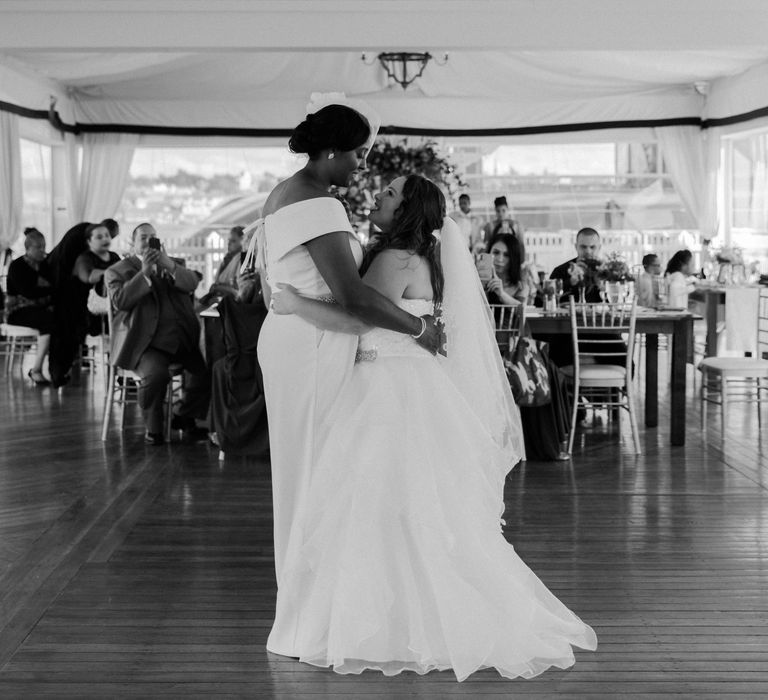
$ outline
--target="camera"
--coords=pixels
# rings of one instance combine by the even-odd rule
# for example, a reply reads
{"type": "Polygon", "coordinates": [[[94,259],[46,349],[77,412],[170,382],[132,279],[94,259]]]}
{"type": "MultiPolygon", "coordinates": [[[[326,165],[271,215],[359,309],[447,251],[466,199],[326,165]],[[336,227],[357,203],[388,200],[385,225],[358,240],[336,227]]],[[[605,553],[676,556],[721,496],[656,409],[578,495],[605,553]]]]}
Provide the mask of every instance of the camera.
{"type": "Polygon", "coordinates": [[[161,250],[161,243],[160,239],[155,236],[153,236],[148,239],[148,246],[150,249],[161,250]]]}

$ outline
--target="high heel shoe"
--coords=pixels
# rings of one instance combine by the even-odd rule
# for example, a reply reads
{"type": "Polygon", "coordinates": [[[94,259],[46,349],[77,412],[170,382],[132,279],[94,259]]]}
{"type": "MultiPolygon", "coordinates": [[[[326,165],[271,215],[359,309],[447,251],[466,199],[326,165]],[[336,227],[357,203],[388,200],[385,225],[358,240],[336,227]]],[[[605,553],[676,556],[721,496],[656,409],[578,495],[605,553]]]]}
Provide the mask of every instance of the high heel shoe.
{"type": "Polygon", "coordinates": [[[28,377],[38,386],[49,386],[51,382],[45,378],[41,371],[29,370],[28,377]]]}

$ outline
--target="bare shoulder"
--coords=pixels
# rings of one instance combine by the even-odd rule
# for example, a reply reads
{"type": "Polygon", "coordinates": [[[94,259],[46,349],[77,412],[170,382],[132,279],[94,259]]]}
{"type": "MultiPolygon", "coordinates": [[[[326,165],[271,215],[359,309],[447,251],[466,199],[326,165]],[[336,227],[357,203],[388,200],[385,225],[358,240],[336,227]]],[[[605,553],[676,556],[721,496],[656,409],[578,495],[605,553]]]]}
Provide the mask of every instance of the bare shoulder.
{"type": "Polygon", "coordinates": [[[423,261],[421,257],[407,250],[389,249],[385,249],[377,255],[372,264],[391,270],[413,271],[417,269],[421,266],[423,261]]]}
{"type": "Polygon", "coordinates": [[[333,198],[327,191],[307,183],[303,178],[298,178],[294,173],[294,175],[276,185],[266,200],[263,211],[264,216],[270,215],[275,213],[284,207],[301,201],[322,197],[333,198]]]}

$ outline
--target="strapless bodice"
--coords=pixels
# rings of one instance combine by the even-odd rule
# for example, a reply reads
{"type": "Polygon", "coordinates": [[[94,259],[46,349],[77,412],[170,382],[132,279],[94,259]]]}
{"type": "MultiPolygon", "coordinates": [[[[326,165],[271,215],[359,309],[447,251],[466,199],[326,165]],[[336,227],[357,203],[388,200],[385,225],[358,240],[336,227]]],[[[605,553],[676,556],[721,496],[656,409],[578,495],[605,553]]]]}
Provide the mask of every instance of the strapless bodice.
{"type": "MultiPolygon", "coordinates": [[[[372,361],[381,357],[429,357],[430,353],[422,347],[409,335],[381,328],[375,328],[359,338],[356,362],[372,361]]],[[[432,301],[421,299],[401,299],[397,306],[414,315],[421,316],[433,313],[434,307],[432,301]]]]}

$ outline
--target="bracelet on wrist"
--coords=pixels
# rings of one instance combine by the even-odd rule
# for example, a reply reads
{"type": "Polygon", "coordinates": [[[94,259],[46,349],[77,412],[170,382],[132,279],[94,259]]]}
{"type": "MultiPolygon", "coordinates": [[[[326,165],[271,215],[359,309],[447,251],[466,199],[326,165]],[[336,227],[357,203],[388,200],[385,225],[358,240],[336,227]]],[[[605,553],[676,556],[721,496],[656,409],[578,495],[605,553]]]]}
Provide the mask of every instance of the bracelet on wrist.
{"type": "Polygon", "coordinates": [[[420,331],[418,334],[412,335],[412,339],[413,338],[417,340],[421,337],[422,337],[426,330],[427,326],[426,320],[424,317],[420,317],[420,322],[421,320],[422,326],[420,331]]]}

